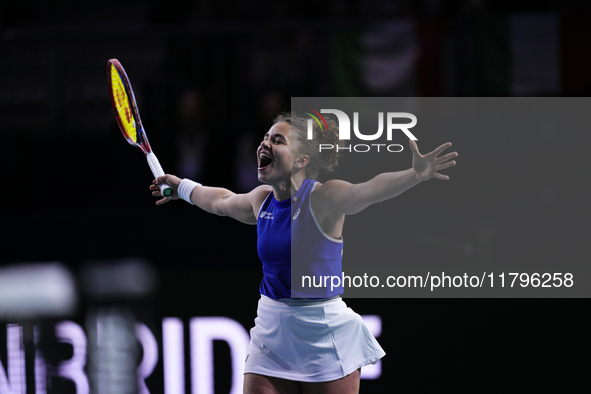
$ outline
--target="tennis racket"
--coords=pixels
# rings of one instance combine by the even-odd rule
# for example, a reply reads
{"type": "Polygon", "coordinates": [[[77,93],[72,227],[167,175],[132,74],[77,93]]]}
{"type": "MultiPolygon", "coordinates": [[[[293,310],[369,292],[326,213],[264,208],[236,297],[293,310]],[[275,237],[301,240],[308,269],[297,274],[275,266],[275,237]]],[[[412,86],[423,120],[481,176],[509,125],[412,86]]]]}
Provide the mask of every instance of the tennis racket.
{"type": "MultiPolygon", "coordinates": [[[[121,63],[116,59],[110,59],[107,64],[107,72],[112,104],[118,124],[127,142],[133,146],[140,148],[147,158],[148,164],[155,178],[165,175],[165,174],[156,156],[152,150],[145,131],[142,125],[133,90],[128,77],[121,63]]],[[[166,184],[161,184],[160,189],[163,196],[168,197],[172,195],[172,188],[166,184]]]]}

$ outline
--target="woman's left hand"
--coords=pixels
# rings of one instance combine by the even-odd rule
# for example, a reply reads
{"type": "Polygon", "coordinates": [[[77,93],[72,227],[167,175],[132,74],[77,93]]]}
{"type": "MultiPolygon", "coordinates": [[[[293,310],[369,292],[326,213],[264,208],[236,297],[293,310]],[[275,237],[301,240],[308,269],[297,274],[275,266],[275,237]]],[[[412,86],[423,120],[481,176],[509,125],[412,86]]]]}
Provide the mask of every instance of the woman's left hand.
{"type": "Polygon", "coordinates": [[[418,150],[418,146],[414,140],[410,140],[410,145],[413,156],[413,161],[412,166],[417,178],[422,181],[434,178],[442,180],[448,180],[450,176],[439,174],[437,171],[454,166],[457,163],[452,159],[458,156],[457,152],[453,152],[437,158],[437,156],[452,145],[450,142],[444,144],[428,154],[423,155],[422,156],[418,150]]]}

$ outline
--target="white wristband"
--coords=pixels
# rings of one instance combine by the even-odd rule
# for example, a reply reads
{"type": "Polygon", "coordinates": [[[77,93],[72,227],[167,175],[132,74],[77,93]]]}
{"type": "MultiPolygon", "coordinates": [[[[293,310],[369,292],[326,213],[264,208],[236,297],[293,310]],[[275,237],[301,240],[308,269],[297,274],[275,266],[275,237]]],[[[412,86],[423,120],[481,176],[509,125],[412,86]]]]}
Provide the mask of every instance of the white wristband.
{"type": "Polygon", "coordinates": [[[201,184],[185,178],[180,183],[178,187],[177,192],[180,198],[193,205],[195,204],[190,199],[193,189],[197,186],[201,186],[201,184]]]}

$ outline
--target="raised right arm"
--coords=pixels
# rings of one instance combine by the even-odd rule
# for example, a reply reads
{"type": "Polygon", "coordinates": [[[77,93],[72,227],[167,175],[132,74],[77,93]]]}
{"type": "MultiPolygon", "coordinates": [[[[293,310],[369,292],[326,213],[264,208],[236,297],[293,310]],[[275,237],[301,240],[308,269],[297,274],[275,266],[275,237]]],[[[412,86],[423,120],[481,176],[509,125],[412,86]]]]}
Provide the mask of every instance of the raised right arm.
{"type": "MultiPolygon", "coordinates": [[[[245,194],[236,194],[225,188],[196,185],[190,193],[190,199],[192,203],[207,212],[221,216],[227,216],[247,224],[256,224],[258,212],[265,199],[272,190],[270,186],[266,185],[262,185],[245,194]]],[[[158,178],[150,187],[153,196],[162,197],[158,185],[161,183],[165,183],[171,186],[173,193],[170,197],[166,197],[161,199],[156,202],[157,205],[161,205],[171,200],[179,199],[178,190],[181,179],[175,176],[167,174],[158,178]]]]}

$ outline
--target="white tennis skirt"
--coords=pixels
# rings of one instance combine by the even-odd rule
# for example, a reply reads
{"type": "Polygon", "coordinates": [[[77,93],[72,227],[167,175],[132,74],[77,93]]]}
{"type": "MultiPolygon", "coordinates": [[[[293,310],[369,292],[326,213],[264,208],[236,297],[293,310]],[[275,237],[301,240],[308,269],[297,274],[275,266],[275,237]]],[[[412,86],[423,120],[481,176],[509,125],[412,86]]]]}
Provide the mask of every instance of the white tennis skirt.
{"type": "Polygon", "coordinates": [[[345,302],[338,296],[327,300],[313,300],[287,299],[275,300],[263,295],[259,301],[255,326],[250,332],[251,339],[247,351],[245,372],[303,382],[325,382],[340,379],[367,365],[375,363],[386,354],[363,322],[361,316],[346,306],[345,302]]]}

